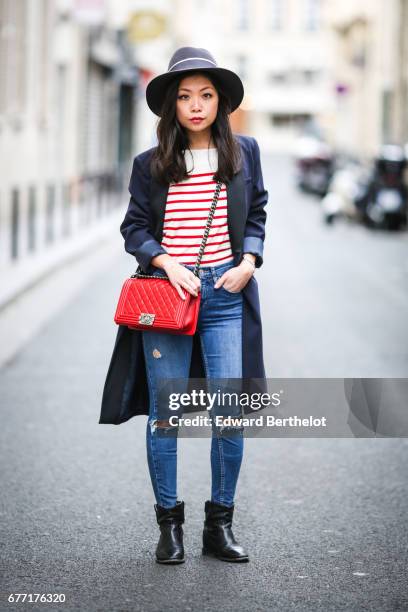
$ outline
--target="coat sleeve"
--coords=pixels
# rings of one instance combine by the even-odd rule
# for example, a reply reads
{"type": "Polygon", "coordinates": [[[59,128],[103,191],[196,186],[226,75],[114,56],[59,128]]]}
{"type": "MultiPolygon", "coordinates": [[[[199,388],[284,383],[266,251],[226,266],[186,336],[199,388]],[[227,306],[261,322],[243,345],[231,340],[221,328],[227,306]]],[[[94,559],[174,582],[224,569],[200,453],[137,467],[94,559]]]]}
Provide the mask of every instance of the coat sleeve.
{"type": "Polygon", "coordinates": [[[243,253],[251,253],[256,256],[255,265],[258,269],[263,263],[263,251],[265,235],[265,227],[267,212],[264,210],[268,200],[268,191],[264,188],[259,146],[255,138],[252,138],[253,144],[253,184],[252,199],[250,208],[246,223],[244,234],[243,253]]]}
{"type": "Polygon", "coordinates": [[[160,254],[167,254],[167,252],[153,236],[150,229],[149,178],[143,172],[140,160],[137,155],[134,159],[132,171],[128,189],[131,195],[127,211],[120,227],[120,230],[125,242],[125,250],[134,256],[143,269],[146,271],[152,258],[160,254]]]}

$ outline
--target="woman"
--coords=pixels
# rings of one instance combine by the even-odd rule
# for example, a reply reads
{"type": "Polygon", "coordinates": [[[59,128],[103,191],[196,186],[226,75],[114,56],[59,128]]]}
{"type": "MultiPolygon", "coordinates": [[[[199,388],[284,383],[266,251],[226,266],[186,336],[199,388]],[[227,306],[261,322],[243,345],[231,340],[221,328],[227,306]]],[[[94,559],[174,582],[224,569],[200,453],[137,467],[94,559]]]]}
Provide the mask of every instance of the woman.
{"type": "MultiPolygon", "coordinates": [[[[239,106],[243,97],[243,85],[237,74],[219,67],[212,55],[203,48],[181,47],[171,58],[167,72],[154,78],[148,85],[145,95],[150,109],[160,117],[157,129],[158,145],[138,155],[134,160],[129,189],[131,196],[128,209],[120,229],[125,241],[125,250],[134,255],[145,273],[166,276],[182,297],[183,289],[195,296],[201,291],[200,311],[196,334],[192,336],[135,330],[120,325],[104,388],[100,423],[120,424],[137,414],[148,414],[146,441],[149,471],[156,500],[155,511],[161,534],[156,550],[156,560],[161,563],[180,563],[184,561],[183,533],[184,501],[177,501],[176,484],[177,462],[177,437],[169,422],[158,418],[157,392],[159,379],[187,377],[265,379],[262,346],[262,331],[258,293],[254,270],[263,264],[267,194],[263,184],[259,147],[254,138],[232,134],[228,115],[239,106]],[[193,271],[217,180],[223,183],[201,264],[198,278],[193,271]]],[[[212,497],[206,501],[202,552],[226,561],[248,561],[248,554],[236,540],[232,531],[235,492],[243,454],[243,432],[241,427],[225,431],[213,425],[211,447],[212,497]]]]}

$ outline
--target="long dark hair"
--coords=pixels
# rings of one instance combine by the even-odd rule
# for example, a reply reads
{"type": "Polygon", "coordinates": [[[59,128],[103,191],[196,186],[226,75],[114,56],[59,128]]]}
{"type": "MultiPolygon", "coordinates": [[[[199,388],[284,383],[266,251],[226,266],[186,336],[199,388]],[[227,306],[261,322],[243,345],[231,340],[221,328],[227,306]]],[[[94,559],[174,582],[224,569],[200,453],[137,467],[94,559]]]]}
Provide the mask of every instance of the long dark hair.
{"type": "MultiPolygon", "coordinates": [[[[151,175],[161,183],[180,182],[188,176],[183,152],[190,147],[186,130],[179,122],[176,115],[176,107],[179,84],[185,75],[181,75],[170,82],[167,87],[157,128],[157,135],[158,145],[153,153],[151,160],[151,175]]],[[[212,138],[218,152],[218,169],[214,174],[214,180],[226,183],[230,181],[235,173],[240,170],[242,162],[240,146],[231,129],[228,116],[231,111],[230,101],[220,82],[212,73],[208,73],[204,70],[198,70],[188,74],[204,74],[212,83],[216,89],[219,97],[218,110],[216,118],[211,126],[212,138]]]]}

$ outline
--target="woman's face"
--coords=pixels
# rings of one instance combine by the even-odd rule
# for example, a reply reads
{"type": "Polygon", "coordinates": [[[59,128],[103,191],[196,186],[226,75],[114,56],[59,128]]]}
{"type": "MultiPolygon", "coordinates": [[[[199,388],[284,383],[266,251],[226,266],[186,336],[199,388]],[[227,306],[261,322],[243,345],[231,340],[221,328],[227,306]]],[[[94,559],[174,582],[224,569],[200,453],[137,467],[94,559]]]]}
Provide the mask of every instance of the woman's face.
{"type": "Polygon", "coordinates": [[[214,122],[217,115],[219,97],[217,91],[210,80],[206,76],[197,74],[185,77],[180,81],[177,97],[176,113],[178,121],[187,131],[189,135],[194,137],[195,134],[207,131],[210,136],[211,130],[210,126],[214,122]],[[201,118],[201,121],[191,121],[195,118],[201,118]]]}

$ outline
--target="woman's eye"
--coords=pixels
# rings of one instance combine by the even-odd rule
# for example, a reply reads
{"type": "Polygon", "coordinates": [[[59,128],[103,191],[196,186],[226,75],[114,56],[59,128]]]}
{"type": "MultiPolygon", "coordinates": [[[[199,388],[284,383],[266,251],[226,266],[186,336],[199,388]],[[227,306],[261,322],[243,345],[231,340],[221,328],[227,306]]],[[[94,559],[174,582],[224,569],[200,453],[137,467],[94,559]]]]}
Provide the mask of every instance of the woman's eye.
{"type": "MultiPolygon", "coordinates": [[[[182,99],[188,97],[188,95],[186,94],[182,94],[178,96],[178,99],[182,99]]],[[[212,97],[212,94],[208,92],[203,95],[206,96],[212,97]]]]}

